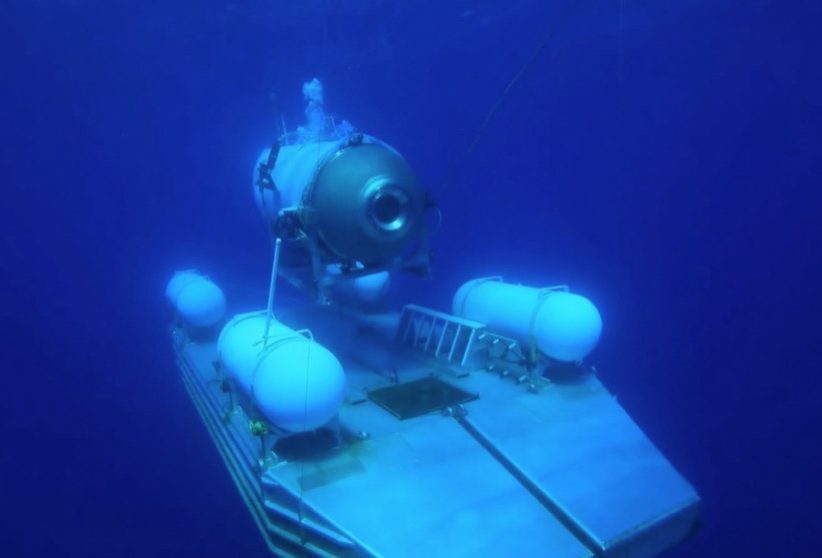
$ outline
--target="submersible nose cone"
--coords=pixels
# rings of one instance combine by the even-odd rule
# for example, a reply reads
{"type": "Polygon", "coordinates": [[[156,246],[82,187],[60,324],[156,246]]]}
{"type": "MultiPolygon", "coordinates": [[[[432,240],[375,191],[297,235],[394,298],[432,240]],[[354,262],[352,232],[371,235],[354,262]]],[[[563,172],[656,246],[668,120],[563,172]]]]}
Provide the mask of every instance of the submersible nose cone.
{"type": "Polygon", "coordinates": [[[425,195],[410,167],[402,157],[387,147],[377,144],[362,144],[344,148],[320,168],[305,204],[305,216],[326,247],[339,257],[369,263],[377,263],[403,254],[418,237],[424,221],[425,195]]]}

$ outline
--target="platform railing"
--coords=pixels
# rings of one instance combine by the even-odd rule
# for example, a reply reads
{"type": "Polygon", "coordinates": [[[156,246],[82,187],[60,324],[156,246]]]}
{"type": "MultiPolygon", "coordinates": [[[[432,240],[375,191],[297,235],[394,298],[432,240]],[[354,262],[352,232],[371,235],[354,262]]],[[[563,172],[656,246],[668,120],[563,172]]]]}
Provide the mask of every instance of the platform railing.
{"type": "Polygon", "coordinates": [[[396,334],[396,341],[402,345],[446,363],[466,367],[469,358],[476,348],[476,341],[485,330],[485,324],[409,303],[403,308],[396,334]]]}

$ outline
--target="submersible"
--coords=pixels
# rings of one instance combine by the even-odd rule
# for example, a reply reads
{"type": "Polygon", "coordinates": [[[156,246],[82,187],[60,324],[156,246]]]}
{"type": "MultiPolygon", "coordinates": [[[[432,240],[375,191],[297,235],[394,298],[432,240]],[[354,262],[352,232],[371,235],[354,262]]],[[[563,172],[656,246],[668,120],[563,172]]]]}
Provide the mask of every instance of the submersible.
{"type": "Polygon", "coordinates": [[[593,302],[564,286],[524,286],[500,277],[468,278],[454,293],[451,309],[433,309],[409,302],[394,310],[383,300],[395,273],[427,274],[431,201],[406,159],[390,145],[324,113],[321,84],[314,79],[302,88],[308,102],[305,127],[284,134],[258,157],[252,176],[252,192],[272,240],[274,258],[266,307],[236,308],[217,283],[194,269],[176,273],[165,292],[174,315],[169,331],[184,385],[269,550],[276,556],[417,557],[537,556],[568,557],[651,557],[679,543],[693,531],[699,519],[699,497],[693,488],[659,452],[603,384],[588,358],[600,339],[602,320],[593,302]],[[305,293],[303,301],[279,302],[274,291],[279,277],[305,293]]]}

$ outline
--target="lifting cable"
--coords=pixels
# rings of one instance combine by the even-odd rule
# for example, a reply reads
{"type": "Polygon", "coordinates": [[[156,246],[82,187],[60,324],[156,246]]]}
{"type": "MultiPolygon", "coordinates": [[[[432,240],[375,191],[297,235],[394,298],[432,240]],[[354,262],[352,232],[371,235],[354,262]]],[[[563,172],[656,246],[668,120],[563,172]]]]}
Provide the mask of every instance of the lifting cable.
{"type": "Polygon", "coordinates": [[[557,18],[553,20],[546,30],[536,48],[499,95],[496,100],[490,108],[468,147],[461,156],[453,158],[440,191],[444,191],[448,185],[455,183],[459,173],[484,136],[490,124],[499,110],[519,81],[531,68],[545,49],[554,38],[559,30],[573,13],[573,9],[578,4],[578,0],[571,0],[565,6],[557,18]]]}

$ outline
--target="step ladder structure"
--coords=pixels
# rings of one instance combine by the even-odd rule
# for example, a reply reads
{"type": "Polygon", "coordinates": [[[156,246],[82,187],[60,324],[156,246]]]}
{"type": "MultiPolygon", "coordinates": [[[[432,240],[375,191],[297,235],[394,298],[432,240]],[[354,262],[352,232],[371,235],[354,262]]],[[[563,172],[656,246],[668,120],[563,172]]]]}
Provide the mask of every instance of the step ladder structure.
{"type": "Polygon", "coordinates": [[[539,389],[548,382],[543,376],[546,364],[540,360],[529,361],[527,350],[518,340],[489,331],[485,324],[416,305],[410,304],[403,308],[396,334],[395,341],[424,357],[451,366],[456,366],[465,371],[483,368],[504,378],[510,378],[518,384],[527,384],[532,392],[539,389]]]}
{"type": "Polygon", "coordinates": [[[396,341],[400,344],[449,365],[455,365],[465,368],[471,364],[469,357],[480,348],[478,341],[485,333],[486,325],[482,323],[412,304],[403,307],[396,334],[396,341]]]}

